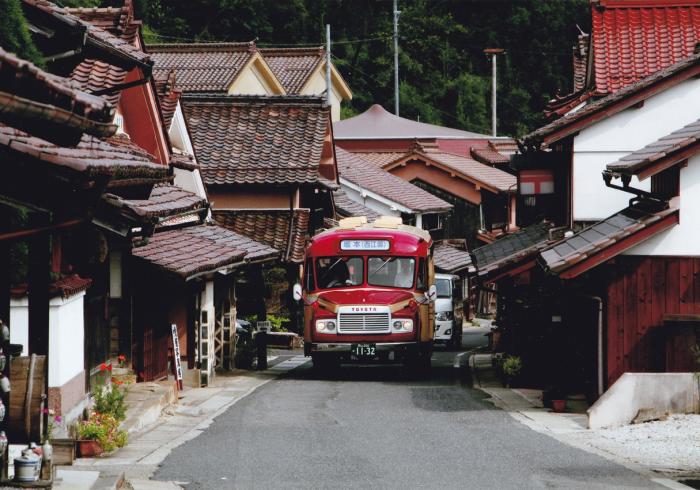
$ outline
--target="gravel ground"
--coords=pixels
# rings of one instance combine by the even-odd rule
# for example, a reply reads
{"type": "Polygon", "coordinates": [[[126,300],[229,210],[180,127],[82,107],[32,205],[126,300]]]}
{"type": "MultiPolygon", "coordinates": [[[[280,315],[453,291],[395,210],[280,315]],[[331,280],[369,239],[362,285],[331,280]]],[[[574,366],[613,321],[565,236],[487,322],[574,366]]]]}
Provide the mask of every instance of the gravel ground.
{"type": "Polygon", "coordinates": [[[662,472],[669,473],[700,473],[700,415],[671,415],[665,420],[625,426],[617,428],[586,431],[585,436],[588,443],[602,450],[662,472]]]}

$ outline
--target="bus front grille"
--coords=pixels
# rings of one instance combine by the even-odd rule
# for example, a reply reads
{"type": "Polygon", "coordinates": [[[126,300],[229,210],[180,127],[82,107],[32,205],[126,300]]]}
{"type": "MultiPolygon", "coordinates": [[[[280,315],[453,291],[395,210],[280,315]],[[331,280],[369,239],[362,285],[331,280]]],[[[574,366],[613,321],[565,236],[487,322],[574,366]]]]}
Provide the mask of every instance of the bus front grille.
{"type": "Polygon", "coordinates": [[[390,332],[390,317],[388,312],[386,313],[339,313],[338,330],[339,333],[386,333],[390,332]]]}

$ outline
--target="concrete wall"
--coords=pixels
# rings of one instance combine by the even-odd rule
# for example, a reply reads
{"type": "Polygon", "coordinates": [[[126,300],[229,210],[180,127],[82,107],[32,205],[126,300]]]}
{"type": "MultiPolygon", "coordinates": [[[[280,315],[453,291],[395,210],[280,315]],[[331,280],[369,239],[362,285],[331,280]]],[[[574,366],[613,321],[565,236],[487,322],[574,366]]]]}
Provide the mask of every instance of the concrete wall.
{"type": "Polygon", "coordinates": [[[680,170],[680,221],[678,225],[656,235],[627,251],[625,255],[683,256],[698,256],[699,249],[698,244],[700,240],[700,195],[700,155],[696,155],[688,160],[688,165],[680,170]]]}
{"type": "MultiPolygon", "coordinates": [[[[642,107],[628,109],[605,119],[581,131],[574,139],[573,172],[574,181],[573,216],[575,221],[589,221],[603,219],[627,206],[627,202],[632,195],[627,193],[605,187],[601,175],[607,164],[612,163],[622,157],[698,119],[697,102],[700,98],[700,79],[691,79],[654,96],[645,101],[642,107]]],[[[632,185],[645,189],[649,188],[649,180],[640,184],[634,180],[632,185]]]]}
{"type": "Polygon", "coordinates": [[[699,410],[698,385],[699,381],[693,373],[625,373],[604,393],[588,411],[589,421],[589,428],[594,429],[614,427],[637,422],[652,420],[667,414],[682,413],[695,413],[699,410]]]}

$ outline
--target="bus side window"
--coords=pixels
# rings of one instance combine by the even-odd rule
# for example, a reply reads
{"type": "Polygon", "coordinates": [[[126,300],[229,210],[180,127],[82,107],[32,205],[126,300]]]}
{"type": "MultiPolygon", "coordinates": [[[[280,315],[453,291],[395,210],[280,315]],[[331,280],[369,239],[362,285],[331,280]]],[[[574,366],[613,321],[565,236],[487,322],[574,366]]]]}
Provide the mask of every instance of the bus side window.
{"type": "Polygon", "coordinates": [[[422,291],[427,290],[428,275],[427,270],[427,262],[425,258],[420,258],[418,266],[418,274],[417,278],[416,289],[422,291]]]}
{"type": "Polygon", "coordinates": [[[311,258],[308,258],[304,267],[305,284],[305,288],[307,292],[314,291],[315,287],[313,272],[313,263],[311,258]]]}

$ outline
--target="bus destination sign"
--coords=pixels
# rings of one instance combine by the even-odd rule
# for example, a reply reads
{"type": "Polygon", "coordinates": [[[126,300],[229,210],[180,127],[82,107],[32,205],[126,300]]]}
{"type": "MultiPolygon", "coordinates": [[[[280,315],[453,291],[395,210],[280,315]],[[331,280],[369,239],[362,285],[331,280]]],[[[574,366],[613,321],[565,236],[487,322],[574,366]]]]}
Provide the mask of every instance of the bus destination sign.
{"type": "Polygon", "coordinates": [[[373,251],[377,250],[381,251],[385,251],[389,250],[390,246],[389,240],[341,240],[341,250],[364,250],[373,251]]]}

